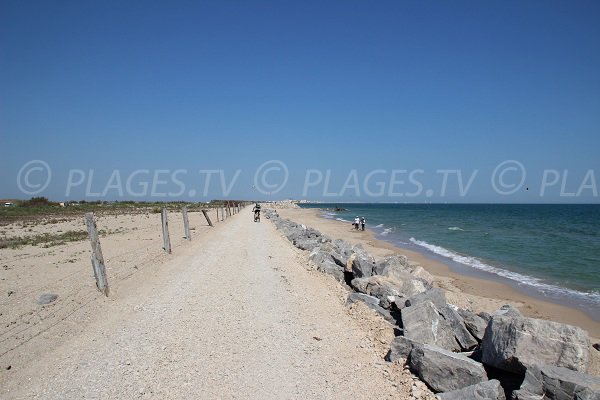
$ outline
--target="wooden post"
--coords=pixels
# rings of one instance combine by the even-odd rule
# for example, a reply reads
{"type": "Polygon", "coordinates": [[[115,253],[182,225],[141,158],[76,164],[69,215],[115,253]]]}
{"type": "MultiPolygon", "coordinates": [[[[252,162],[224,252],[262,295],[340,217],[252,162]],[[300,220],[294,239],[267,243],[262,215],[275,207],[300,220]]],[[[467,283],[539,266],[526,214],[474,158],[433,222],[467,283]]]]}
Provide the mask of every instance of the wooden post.
{"type": "Polygon", "coordinates": [[[209,226],[213,227],[213,225],[211,221],[207,212],[207,210],[203,209],[202,212],[204,215],[209,225],[209,226]]]}
{"type": "Polygon", "coordinates": [[[182,209],[182,212],[184,227],[185,238],[188,240],[191,240],[191,236],[189,226],[189,222],[187,210],[187,207],[184,206],[182,209]]]}
{"type": "Polygon", "coordinates": [[[162,207],[161,212],[161,216],[162,228],[164,245],[163,247],[165,251],[169,254],[171,254],[171,246],[168,228],[167,211],[165,207],[162,207]]]}
{"type": "Polygon", "coordinates": [[[224,221],[225,219],[225,210],[223,206],[221,206],[222,213],[221,214],[221,220],[224,221]]]}
{"type": "Polygon", "coordinates": [[[219,222],[219,210],[218,212],[219,208],[217,206],[216,209],[216,221],[219,222]]]}
{"type": "Polygon", "coordinates": [[[85,213],[85,219],[87,228],[91,243],[92,250],[91,261],[98,290],[106,296],[109,294],[109,289],[101,247],[97,230],[96,224],[93,213],[85,213]]]}

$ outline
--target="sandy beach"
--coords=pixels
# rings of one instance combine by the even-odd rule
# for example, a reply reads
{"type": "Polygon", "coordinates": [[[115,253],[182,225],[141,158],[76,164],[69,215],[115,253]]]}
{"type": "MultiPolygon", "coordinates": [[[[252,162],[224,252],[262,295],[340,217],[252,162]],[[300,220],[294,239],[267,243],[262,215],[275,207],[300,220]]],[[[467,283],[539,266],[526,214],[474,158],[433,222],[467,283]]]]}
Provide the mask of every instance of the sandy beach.
{"type": "Polygon", "coordinates": [[[377,258],[396,253],[404,254],[413,262],[419,264],[436,277],[436,286],[447,290],[449,301],[459,306],[478,311],[492,312],[504,304],[511,304],[520,309],[526,316],[556,321],[580,327],[588,331],[594,342],[598,342],[600,337],[600,323],[595,321],[579,310],[531,297],[503,283],[464,275],[456,273],[443,263],[425,256],[417,252],[399,248],[385,241],[376,238],[372,231],[355,231],[350,224],[321,217],[321,212],[317,209],[288,208],[277,210],[281,216],[314,228],[333,238],[339,238],[355,244],[360,243],[369,252],[377,258]]]}

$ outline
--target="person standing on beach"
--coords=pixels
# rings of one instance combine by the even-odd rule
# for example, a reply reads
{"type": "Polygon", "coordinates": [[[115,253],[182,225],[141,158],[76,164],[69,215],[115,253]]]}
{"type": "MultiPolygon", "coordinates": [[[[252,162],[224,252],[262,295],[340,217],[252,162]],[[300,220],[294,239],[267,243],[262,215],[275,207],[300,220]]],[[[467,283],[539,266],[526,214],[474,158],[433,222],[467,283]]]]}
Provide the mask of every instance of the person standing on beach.
{"type": "Polygon", "coordinates": [[[354,225],[353,223],[355,229],[358,230],[359,228],[360,220],[358,216],[356,216],[354,221],[354,225]]]}
{"type": "Polygon", "coordinates": [[[365,217],[361,217],[360,223],[361,225],[361,230],[363,231],[365,230],[365,226],[366,222],[365,217]]]}

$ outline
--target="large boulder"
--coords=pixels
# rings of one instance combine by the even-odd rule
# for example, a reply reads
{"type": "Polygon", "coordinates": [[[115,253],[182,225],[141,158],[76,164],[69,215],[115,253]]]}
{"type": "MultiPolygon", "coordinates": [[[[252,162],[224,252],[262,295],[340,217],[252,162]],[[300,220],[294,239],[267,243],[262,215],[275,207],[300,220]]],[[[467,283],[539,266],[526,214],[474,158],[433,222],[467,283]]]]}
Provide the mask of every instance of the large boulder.
{"type": "Polygon", "coordinates": [[[322,247],[317,247],[310,253],[309,258],[316,266],[319,271],[332,275],[340,282],[345,282],[344,269],[340,266],[335,263],[330,253],[321,250],[322,247]]]}
{"type": "Polygon", "coordinates": [[[516,308],[509,304],[505,304],[499,309],[494,312],[492,316],[496,316],[515,317],[523,317],[523,314],[516,308]]]}
{"type": "Polygon", "coordinates": [[[409,261],[407,257],[403,255],[396,254],[394,255],[388,256],[377,262],[374,268],[374,273],[379,275],[383,275],[387,273],[393,273],[393,271],[399,271],[408,272],[409,261]]]}
{"type": "Polygon", "coordinates": [[[409,361],[410,368],[435,392],[447,392],[460,389],[486,381],[488,378],[483,365],[463,355],[454,353],[438,347],[427,345],[414,346],[410,354],[409,361]]]}
{"type": "Polygon", "coordinates": [[[367,295],[363,293],[357,293],[355,292],[348,295],[346,305],[349,306],[357,302],[363,302],[366,306],[375,311],[380,315],[387,321],[393,325],[396,325],[396,320],[392,316],[389,311],[383,308],[379,304],[379,299],[372,296],[367,295]]]}
{"type": "Polygon", "coordinates": [[[378,298],[381,302],[381,306],[389,309],[396,297],[401,297],[405,296],[401,293],[402,283],[383,276],[377,275],[363,278],[356,278],[351,281],[351,286],[358,291],[378,298]]]}
{"type": "Polygon", "coordinates": [[[373,269],[375,265],[375,259],[370,255],[363,249],[354,245],[353,249],[353,253],[350,257],[347,262],[347,270],[352,272],[353,276],[359,278],[373,276],[373,269]]]}
{"type": "Polygon", "coordinates": [[[354,252],[352,248],[352,245],[345,241],[340,239],[335,239],[332,243],[335,247],[335,252],[332,252],[332,257],[334,257],[335,262],[346,269],[350,258],[354,252]]]}
{"type": "Polygon", "coordinates": [[[474,349],[479,343],[466,327],[463,319],[458,312],[453,306],[448,305],[439,309],[439,312],[450,325],[457,341],[463,351],[468,351],[474,349]]]}
{"type": "Polygon", "coordinates": [[[360,292],[375,296],[381,300],[382,307],[387,308],[391,308],[391,303],[398,302],[402,303],[402,299],[422,292],[426,290],[423,282],[417,279],[409,279],[400,281],[390,277],[379,275],[373,275],[373,276],[361,278],[356,278],[351,281],[351,284],[354,289],[360,292]]]}
{"type": "Polygon", "coordinates": [[[498,380],[494,379],[466,387],[465,388],[448,392],[437,394],[436,397],[439,400],[506,400],[505,393],[498,380]]]}
{"type": "Polygon", "coordinates": [[[458,313],[462,318],[466,328],[477,341],[482,342],[488,322],[482,317],[467,310],[458,308],[458,313]]]}
{"type": "Polygon", "coordinates": [[[410,274],[423,281],[429,285],[430,286],[432,286],[434,281],[434,277],[422,267],[418,265],[413,265],[415,266],[411,266],[411,269],[410,274]]]}
{"type": "Polygon", "coordinates": [[[404,336],[398,336],[393,339],[390,346],[390,349],[385,358],[388,361],[395,361],[399,359],[403,359],[407,360],[412,350],[415,345],[420,345],[419,343],[412,340],[404,336]]]}
{"type": "Polygon", "coordinates": [[[404,336],[414,341],[426,344],[434,345],[452,351],[460,351],[461,347],[456,340],[452,327],[446,319],[442,317],[438,309],[432,302],[426,301],[402,309],[401,316],[404,332],[404,336]]]}
{"type": "Polygon", "coordinates": [[[600,377],[590,375],[574,371],[566,368],[545,365],[540,367],[534,366],[528,368],[521,388],[513,393],[513,399],[518,400],[548,399],[563,400],[569,400],[573,399],[582,400],[600,400],[600,377]]]}
{"type": "Polygon", "coordinates": [[[548,364],[584,372],[588,369],[590,340],[587,332],[577,327],[550,321],[521,317],[511,317],[494,315],[488,325],[482,343],[482,361],[487,364],[506,371],[524,374],[528,366],[548,364]]]}
{"type": "Polygon", "coordinates": [[[329,238],[321,234],[321,232],[303,225],[295,226],[290,232],[287,237],[291,240],[293,245],[300,249],[305,250],[311,251],[325,243],[330,241],[329,238]]]}
{"type": "Polygon", "coordinates": [[[336,243],[336,241],[327,241],[320,245],[320,251],[324,252],[329,254],[333,261],[341,267],[345,269],[346,265],[346,259],[342,259],[341,250],[336,243]]]}
{"type": "Polygon", "coordinates": [[[426,302],[430,302],[434,304],[438,309],[446,306],[447,304],[445,293],[442,289],[436,288],[432,288],[415,295],[411,296],[405,300],[405,306],[409,307],[421,303],[426,302]]]}
{"type": "Polygon", "coordinates": [[[405,280],[407,274],[411,275],[411,279],[416,278],[420,279],[431,287],[434,279],[431,274],[430,274],[419,265],[409,263],[407,256],[396,254],[395,255],[387,256],[375,264],[373,271],[374,274],[383,275],[395,278],[399,280],[405,280]]]}

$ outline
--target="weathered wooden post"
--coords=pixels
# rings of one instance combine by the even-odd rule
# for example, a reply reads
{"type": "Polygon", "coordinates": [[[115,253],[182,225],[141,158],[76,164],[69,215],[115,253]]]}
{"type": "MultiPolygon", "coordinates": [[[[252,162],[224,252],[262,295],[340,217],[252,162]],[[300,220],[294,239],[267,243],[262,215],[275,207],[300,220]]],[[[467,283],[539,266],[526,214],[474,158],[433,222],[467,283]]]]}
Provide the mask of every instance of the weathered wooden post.
{"type": "Polygon", "coordinates": [[[96,224],[93,213],[85,213],[85,219],[87,228],[91,243],[92,250],[91,261],[93,268],[97,289],[107,297],[109,293],[109,289],[103,257],[96,224]]]}
{"type": "Polygon", "coordinates": [[[226,217],[225,214],[225,210],[223,206],[221,206],[221,220],[224,221],[226,217]]]}
{"type": "Polygon", "coordinates": [[[219,214],[218,207],[215,208],[216,212],[216,221],[219,222],[219,214]]]}
{"type": "Polygon", "coordinates": [[[191,240],[191,236],[189,226],[189,222],[187,210],[187,207],[184,206],[182,209],[182,214],[184,225],[184,229],[185,237],[187,240],[191,240]]]}
{"type": "Polygon", "coordinates": [[[204,215],[209,225],[209,226],[213,227],[213,225],[211,221],[207,212],[207,210],[203,209],[202,212],[204,215]]]}
{"type": "Polygon", "coordinates": [[[171,246],[168,228],[167,211],[165,207],[162,207],[161,212],[161,216],[162,228],[164,245],[163,246],[164,250],[169,254],[171,254],[171,246]]]}

